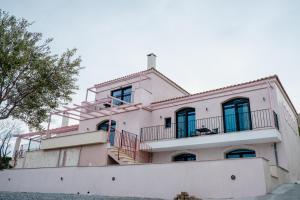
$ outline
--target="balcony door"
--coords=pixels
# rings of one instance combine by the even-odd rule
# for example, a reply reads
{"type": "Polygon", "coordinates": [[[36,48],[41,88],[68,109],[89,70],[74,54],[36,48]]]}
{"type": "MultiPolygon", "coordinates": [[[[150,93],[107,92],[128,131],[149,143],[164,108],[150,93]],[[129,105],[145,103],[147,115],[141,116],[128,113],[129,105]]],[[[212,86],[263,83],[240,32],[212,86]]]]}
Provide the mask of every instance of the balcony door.
{"type": "Polygon", "coordinates": [[[195,135],[196,124],[195,123],[195,109],[193,108],[185,108],[176,112],[176,137],[179,138],[190,137],[194,135],[195,135]]]}
{"type": "Polygon", "coordinates": [[[239,99],[234,99],[227,102],[223,104],[223,114],[224,128],[224,132],[233,132],[237,131],[250,130],[252,129],[251,116],[250,108],[249,99],[243,98],[237,98],[239,99]]]}
{"type": "MultiPolygon", "coordinates": [[[[113,119],[111,122],[111,125],[109,137],[109,141],[111,145],[114,145],[115,134],[116,124],[116,123],[113,119]]],[[[109,120],[106,120],[104,121],[99,124],[98,123],[97,130],[101,130],[107,132],[108,132],[109,128],[109,120]]]]}

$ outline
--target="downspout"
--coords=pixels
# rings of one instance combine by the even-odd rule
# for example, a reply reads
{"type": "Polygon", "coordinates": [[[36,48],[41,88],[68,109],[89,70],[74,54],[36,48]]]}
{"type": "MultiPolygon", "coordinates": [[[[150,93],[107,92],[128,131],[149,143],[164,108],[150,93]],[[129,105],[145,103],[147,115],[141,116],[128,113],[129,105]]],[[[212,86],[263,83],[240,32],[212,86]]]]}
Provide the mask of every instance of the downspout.
{"type": "MultiPolygon", "coordinates": [[[[274,110],[271,98],[271,93],[270,89],[273,88],[273,87],[270,82],[271,81],[267,81],[268,86],[269,85],[268,89],[269,99],[270,108],[272,112],[273,115],[274,110]]],[[[276,166],[279,166],[279,162],[277,148],[277,144],[278,143],[274,142],[273,147],[275,159],[276,166]]],[[[275,122],[276,121],[272,120],[274,126],[275,128],[275,122]]]]}

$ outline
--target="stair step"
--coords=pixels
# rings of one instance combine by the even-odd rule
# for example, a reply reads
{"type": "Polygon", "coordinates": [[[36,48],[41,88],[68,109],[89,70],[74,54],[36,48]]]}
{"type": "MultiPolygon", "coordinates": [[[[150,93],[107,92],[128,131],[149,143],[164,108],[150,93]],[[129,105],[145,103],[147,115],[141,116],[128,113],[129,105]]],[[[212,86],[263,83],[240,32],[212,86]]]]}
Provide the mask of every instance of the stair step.
{"type": "Polygon", "coordinates": [[[138,162],[128,155],[125,150],[121,149],[120,149],[117,147],[112,147],[108,149],[108,154],[117,162],[122,165],[123,164],[134,164],[138,163],[138,162]],[[118,155],[119,153],[119,157],[118,155]]]}

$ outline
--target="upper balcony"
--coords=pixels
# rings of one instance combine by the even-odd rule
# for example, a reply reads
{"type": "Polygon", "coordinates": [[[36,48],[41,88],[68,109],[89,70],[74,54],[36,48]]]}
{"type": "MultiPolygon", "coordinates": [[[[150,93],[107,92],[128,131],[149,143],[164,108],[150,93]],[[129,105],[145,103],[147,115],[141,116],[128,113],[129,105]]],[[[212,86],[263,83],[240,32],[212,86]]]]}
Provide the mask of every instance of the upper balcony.
{"type": "Polygon", "coordinates": [[[176,123],[173,123],[141,128],[141,141],[147,143],[152,149],[152,151],[162,151],[186,149],[216,147],[234,145],[250,144],[274,142],[278,142],[281,141],[281,136],[279,132],[279,127],[277,114],[273,111],[269,109],[262,109],[264,110],[259,110],[248,112],[237,113],[194,120],[185,120],[179,117],[176,123]]]}

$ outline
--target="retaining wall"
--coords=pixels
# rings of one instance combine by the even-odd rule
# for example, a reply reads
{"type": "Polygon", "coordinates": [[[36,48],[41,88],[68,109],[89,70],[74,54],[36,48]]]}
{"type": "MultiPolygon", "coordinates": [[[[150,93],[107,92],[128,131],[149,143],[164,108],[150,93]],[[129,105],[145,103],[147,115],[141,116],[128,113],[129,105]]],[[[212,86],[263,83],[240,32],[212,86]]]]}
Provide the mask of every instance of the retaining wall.
{"type": "Polygon", "coordinates": [[[7,170],[0,172],[0,191],[30,192],[59,193],[68,193],[95,194],[113,196],[146,197],[172,199],[179,193],[183,191],[187,192],[191,195],[202,198],[220,198],[243,197],[263,195],[267,193],[270,188],[266,180],[270,177],[269,168],[266,160],[262,158],[250,158],[248,159],[243,159],[191,162],[172,163],[162,164],[151,164],[120,166],[92,167],[73,167],[51,168],[23,169],[17,169],[7,170]]]}

